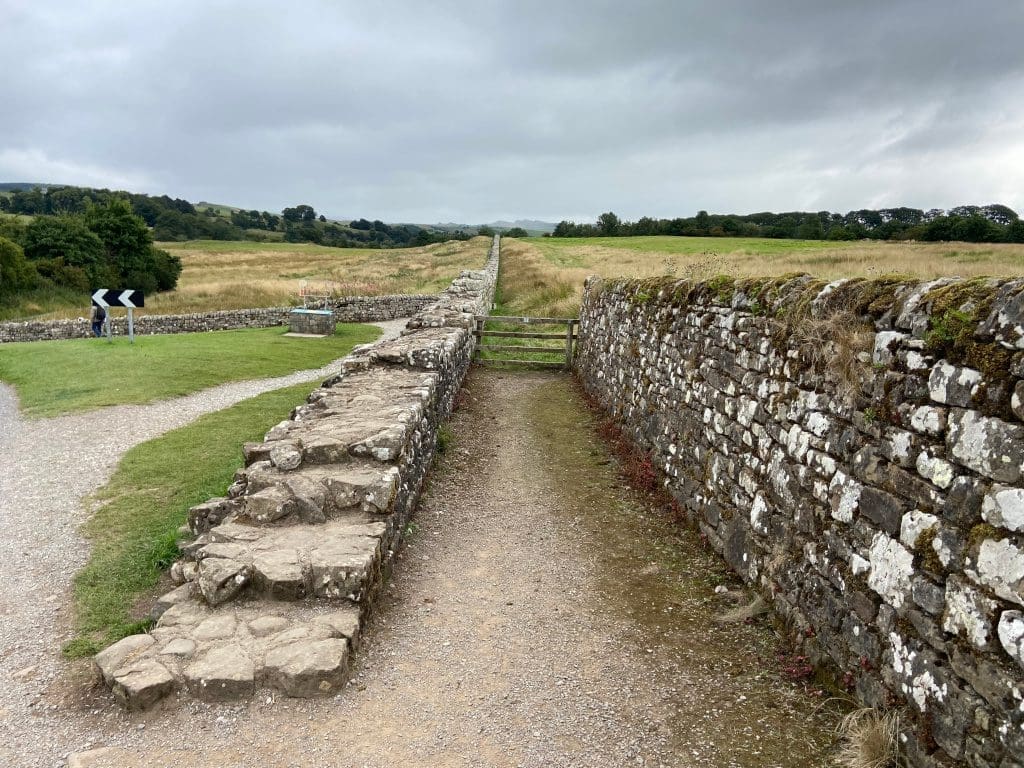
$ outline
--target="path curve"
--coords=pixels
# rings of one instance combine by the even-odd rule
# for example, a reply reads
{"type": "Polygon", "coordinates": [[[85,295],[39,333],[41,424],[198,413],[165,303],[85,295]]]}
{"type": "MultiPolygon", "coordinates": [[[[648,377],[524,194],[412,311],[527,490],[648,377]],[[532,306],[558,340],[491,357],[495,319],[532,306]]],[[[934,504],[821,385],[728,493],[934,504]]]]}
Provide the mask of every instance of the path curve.
{"type": "MultiPolygon", "coordinates": [[[[15,743],[23,753],[0,765],[53,765],[35,760],[47,751],[51,736],[33,724],[48,705],[44,693],[64,668],[59,649],[69,635],[70,618],[68,596],[72,578],[88,559],[88,545],[77,531],[85,518],[82,500],[107,483],[123,454],[131,447],[189,423],[201,416],[269,391],[325,378],[339,371],[342,357],[322,367],[271,378],[227,383],[181,397],[140,405],[124,405],[36,420],[22,419],[13,387],[0,383],[0,757],[15,743]]],[[[378,340],[398,337],[408,319],[372,323],[384,332],[378,340]]]]}

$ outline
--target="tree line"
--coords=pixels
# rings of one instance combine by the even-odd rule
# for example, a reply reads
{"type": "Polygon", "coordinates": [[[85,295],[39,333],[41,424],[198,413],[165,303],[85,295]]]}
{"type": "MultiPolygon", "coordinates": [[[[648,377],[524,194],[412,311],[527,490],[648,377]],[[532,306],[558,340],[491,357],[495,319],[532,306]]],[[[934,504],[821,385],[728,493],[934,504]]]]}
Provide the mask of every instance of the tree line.
{"type": "Polygon", "coordinates": [[[473,235],[464,231],[440,232],[409,224],[387,225],[382,222],[359,219],[347,226],[329,221],[308,204],[286,207],[278,214],[256,210],[232,210],[226,214],[212,206],[198,208],[189,201],[164,195],[156,196],[128,192],[67,186],[55,186],[47,188],[13,189],[8,196],[0,197],[0,212],[37,216],[82,215],[89,206],[108,204],[112,200],[125,200],[152,231],[154,240],[173,242],[201,239],[236,241],[283,240],[287,242],[312,243],[334,247],[384,248],[418,246],[455,239],[467,239],[473,235]]]}
{"type": "Polygon", "coordinates": [[[87,294],[99,287],[109,288],[128,287],[150,293],[173,290],[183,269],[180,257],[154,247],[153,236],[144,219],[135,213],[130,202],[120,198],[112,198],[102,202],[90,203],[80,212],[61,211],[54,214],[38,215],[27,225],[15,217],[0,217],[0,295],[42,288],[57,288],[87,294]]]}
{"type": "Polygon", "coordinates": [[[602,237],[656,235],[721,237],[758,237],[840,241],[863,239],[986,242],[1024,242],[1024,224],[1014,210],[1000,203],[985,206],[963,205],[948,210],[938,209],[924,210],[905,207],[857,210],[843,214],[826,211],[812,212],[756,213],[744,215],[711,214],[702,210],[695,216],[687,218],[659,219],[643,217],[634,222],[621,220],[612,212],[602,213],[594,224],[561,221],[552,233],[552,237],[602,237]]]}

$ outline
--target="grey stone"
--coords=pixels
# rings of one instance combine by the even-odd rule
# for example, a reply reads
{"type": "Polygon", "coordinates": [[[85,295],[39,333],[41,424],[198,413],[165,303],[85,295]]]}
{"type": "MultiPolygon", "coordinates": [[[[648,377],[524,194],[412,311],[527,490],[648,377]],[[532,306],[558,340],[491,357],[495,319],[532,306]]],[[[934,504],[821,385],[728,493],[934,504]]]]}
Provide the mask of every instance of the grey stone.
{"type": "Polygon", "coordinates": [[[943,630],[952,634],[962,636],[973,645],[982,650],[988,650],[991,646],[993,638],[993,625],[997,604],[987,597],[961,577],[954,574],[948,578],[946,585],[946,604],[942,624],[943,630]]]}
{"type": "Polygon", "coordinates": [[[197,625],[192,631],[192,638],[201,641],[221,640],[233,637],[237,630],[237,621],[232,613],[221,613],[209,617],[197,625]]]}
{"type": "Polygon", "coordinates": [[[255,669],[253,661],[241,646],[226,645],[213,647],[203,652],[184,670],[184,676],[191,692],[199,698],[209,701],[226,700],[252,694],[255,688],[255,669]]]}
{"type": "Polygon", "coordinates": [[[249,630],[254,637],[261,638],[281,632],[289,625],[289,621],[283,617],[275,616],[264,616],[249,622],[248,626],[249,630]]]}
{"type": "Polygon", "coordinates": [[[862,514],[890,535],[898,535],[901,527],[904,507],[900,500],[888,493],[871,487],[864,487],[859,497],[859,509],[862,514]]]}
{"type": "Polygon", "coordinates": [[[952,457],[965,466],[996,481],[1014,484],[1021,476],[1021,469],[1024,462],[1024,426],[1011,424],[994,417],[986,417],[976,411],[954,411],[950,419],[947,441],[952,457]]]}
{"type": "Polygon", "coordinates": [[[150,659],[143,659],[123,667],[116,672],[111,688],[116,699],[128,710],[146,710],[174,689],[174,678],[168,669],[157,661],[150,659]]]}
{"type": "Polygon", "coordinates": [[[285,442],[273,443],[273,445],[269,452],[269,460],[275,467],[283,471],[291,471],[296,469],[301,465],[303,456],[299,447],[294,444],[285,442]]]}
{"type": "Polygon", "coordinates": [[[234,598],[251,579],[251,566],[228,558],[207,557],[200,561],[198,568],[197,582],[204,598],[211,606],[215,606],[234,598]]]}
{"type": "Polygon", "coordinates": [[[96,669],[106,683],[111,684],[117,671],[141,656],[154,645],[154,639],[149,635],[145,634],[129,635],[96,654],[93,660],[96,669]]]}
{"type": "Polygon", "coordinates": [[[915,576],[912,580],[912,596],[914,603],[931,615],[941,615],[945,608],[945,590],[940,586],[922,576],[915,576]]]}
{"type": "Polygon", "coordinates": [[[189,657],[193,655],[196,649],[196,642],[187,638],[178,638],[170,642],[160,651],[160,655],[165,655],[185,657],[189,657]]]}
{"type": "Polygon", "coordinates": [[[969,407],[978,391],[982,382],[982,374],[978,371],[970,368],[953,366],[943,359],[933,368],[929,377],[929,395],[932,400],[944,404],[965,407],[969,407]]]}
{"type": "Polygon", "coordinates": [[[307,697],[333,694],[344,684],[348,654],[348,642],[343,639],[324,639],[320,640],[300,640],[268,650],[264,662],[266,683],[285,692],[288,696],[307,697]]]}
{"type": "Polygon", "coordinates": [[[1024,531],[1024,489],[1018,488],[1009,488],[996,486],[983,498],[981,513],[984,520],[992,525],[1002,527],[1014,531],[1024,531]]]}
{"type": "Polygon", "coordinates": [[[155,602],[150,614],[152,620],[156,621],[171,607],[190,599],[192,596],[193,588],[190,583],[184,583],[173,590],[159,597],[155,602]]]}

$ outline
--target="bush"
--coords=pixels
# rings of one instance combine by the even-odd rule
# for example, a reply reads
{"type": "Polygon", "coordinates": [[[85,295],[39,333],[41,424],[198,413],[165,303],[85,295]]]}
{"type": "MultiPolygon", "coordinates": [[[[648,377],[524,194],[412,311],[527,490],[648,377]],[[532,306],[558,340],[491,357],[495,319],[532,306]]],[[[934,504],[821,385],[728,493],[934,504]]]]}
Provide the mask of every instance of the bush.
{"type": "Polygon", "coordinates": [[[17,243],[0,236],[0,292],[9,292],[34,287],[37,281],[37,274],[34,266],[26,260],[22,249],[17,243]]]}
{"type": "Polygon", "coordinates": [[[180,257],[176,254],[172,254],[166,251],[154,249],[154,275],[158,291],[169,291],[175,288],[183,267],[180,257]]]}
{"type": "Polygon", "coordinates": [[[66,266],[81,268],[86,270],[104,261],[104,249],[102,239],[89,229],[81,218],[76,216],[65,215],[63,216],[41,216],[34,220],[27,228],[25,236],[25,254],[30,261],[61,260],[66,266]]]}

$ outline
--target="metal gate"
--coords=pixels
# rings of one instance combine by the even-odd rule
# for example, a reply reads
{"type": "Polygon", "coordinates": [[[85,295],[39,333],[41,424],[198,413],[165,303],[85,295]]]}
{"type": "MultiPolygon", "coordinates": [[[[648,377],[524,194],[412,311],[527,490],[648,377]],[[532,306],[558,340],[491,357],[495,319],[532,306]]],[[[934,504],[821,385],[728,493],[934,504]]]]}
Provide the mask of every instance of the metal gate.
{"type": "Polygon", "coordinates": [[[504,365],[544,368],[570,369],[572,363],[574,346],[578,331],[578,318],[563,318],[512,316],[475,316],[474,331],[477,341],[475,360],[480,364],[500,367],[504,365]],[[526,326],[548,326],[548,330],[527,330],[526,326]],[[527,344],[515,343],[515,340],[527,340],[527,344]],[[510,330],[495,330],[506,325],[510,330]],[[556,331],[552,326],[563,328],[556,331]],[[498,339],[496,344],[490,339],[498,339]]]}

